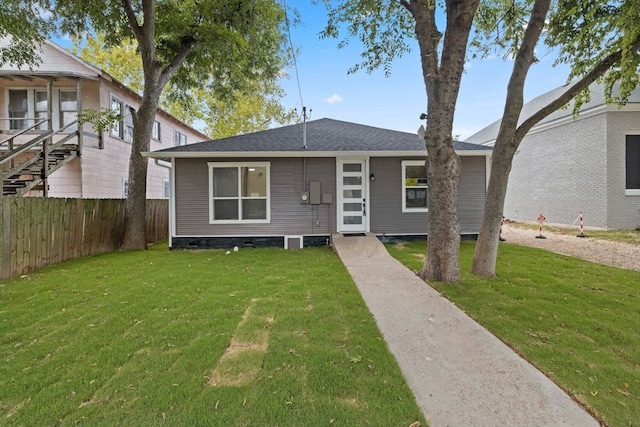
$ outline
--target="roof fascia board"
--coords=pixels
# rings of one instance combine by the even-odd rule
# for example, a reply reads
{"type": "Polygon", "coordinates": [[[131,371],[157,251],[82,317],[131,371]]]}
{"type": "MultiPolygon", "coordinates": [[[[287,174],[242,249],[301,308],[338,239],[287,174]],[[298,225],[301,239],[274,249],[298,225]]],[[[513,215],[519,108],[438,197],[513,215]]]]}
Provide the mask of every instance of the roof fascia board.
{"type": "MultiPolygon", "coordinates": [[[[364,156],[373,157],[426,157],[428,152],[424,151],[360,151],[356,152],[352,151],[311,151],[307,152],[293,151],[276,151],[254,152],[158,152],[142,152],[143,157],[164,159],[169,158],[253,158],[259,157],[270,158],[300,158],[304,157],[308,158],[329,157],[331,158],[338,157],[344,158],[349,157],[360,157],[364,156]]],[[[457,155],[466,157],[473,156],[491,156],[492,150],[456,150],[457,155]]]]}

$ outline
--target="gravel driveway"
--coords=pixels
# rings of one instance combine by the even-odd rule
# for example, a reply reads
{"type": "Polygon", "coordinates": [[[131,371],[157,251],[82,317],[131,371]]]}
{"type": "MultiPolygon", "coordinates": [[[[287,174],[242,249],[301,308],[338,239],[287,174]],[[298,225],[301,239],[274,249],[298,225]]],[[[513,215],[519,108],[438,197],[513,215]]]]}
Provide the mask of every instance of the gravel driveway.
{"type": "MultiPolygon", "coordinates": [[[[506,242],[539,248],[566,255],[581,258],[589,261],[622,268],[640,271],[640,245],[636,245],[593,238],[579,238],[575,236],[558,234],[544,229],[542,235],[547,239],[539,239],[535,237],[540,234],[538,230],[525,229],[505,223],[502,235],[506,242]]],[[[588,236],[588,231],[584,234],[588,236]]]]}

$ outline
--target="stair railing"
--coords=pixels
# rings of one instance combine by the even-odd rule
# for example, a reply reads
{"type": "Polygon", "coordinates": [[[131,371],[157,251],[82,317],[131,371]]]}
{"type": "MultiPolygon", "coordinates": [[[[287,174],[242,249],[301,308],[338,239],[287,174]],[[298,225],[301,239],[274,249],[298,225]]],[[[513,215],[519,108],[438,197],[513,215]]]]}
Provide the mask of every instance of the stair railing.
{"type": "MultiPolygon", "coordinates": [[[[0,150],[4,144],[6,144],[9,152],[13,151],[15,147],[15,139],[26,133],[36,130],[39,126],[48,122],[48,117],[35,122],[32,126],[27,128],[16,131],[11,133],[9,137],[1,141],[0,142],[0,150]]],[[[17,120],[14,118],[9,119],[5,118],[0,118],[0,122],[1,121],[17,120]]],[[[13,160],[11,160],[11,167],[13,167],[13,160]]],[[[38,120],[36,119],[27,119],[30,120],[38,120]]]]}
{"type": "MultiPolygon", "coordinates": [[[[78,152],[80,152],[79,139],[80,132],[77,128],[72,132],[68,133],[64,131],[77,125],[78,121],[74,121],[55,131],[51,130],[44,131],[25,143],[21,144],[16,147],[15,140],[18,136],[22,135],[32,130],[41,124],[47,122],[47,118],[43,120],[36,122],[33,126],[20,131],[8,138],[0,142],[0,150],[3,144],[7,144],[8,151],[0,157],[0,181],[4,186],[4,180],[27,168],[37,162],[41,154],[43,158],[43,162],[41,174],[41,180],[45,181],[45,186],[48,172],[48,157],[49,153],[72,139],[77,138],[78,152]],[[22,154],[37,148],[40,147],[40,152],[15,166],[15,159],[22,154]],[[53,143],[53,136],[66,133],[64,137],[53,143]],[[5,165],[9,168],[5,172],[5,165]]],[[[3,196],[3,189],[0,193],[0,198],[3,196]]]]}

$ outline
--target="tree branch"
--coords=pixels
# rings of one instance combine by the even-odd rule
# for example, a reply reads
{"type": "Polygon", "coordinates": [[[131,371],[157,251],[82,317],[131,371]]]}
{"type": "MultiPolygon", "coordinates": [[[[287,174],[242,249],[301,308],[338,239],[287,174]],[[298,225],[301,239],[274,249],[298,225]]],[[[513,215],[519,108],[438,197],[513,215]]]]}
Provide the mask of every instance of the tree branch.
{"type": "Polygon", "coordinates": [[[513,136],[517,130],[517,124],[524,102],[523,90],[529,70],[534,60],[534,54],[535,48],[539,40],[550,5],[551,0],[536,0],[533,6],[528,24],[521,43],[515,58],[513,69],[508,84],[504,111],[498,134],[497,140],[501,140],[506,136],[507,140],[511,141],[513,136]]]}
{"type": "Polygon", "coordinates": [[[409,2],[405,0],[401,0],[401,5],[405,7],[412,15],[416,24],[415,30],[420,47],[422,58],[422,64],[423,72],[427,78],[435,78],[438,74],[439,63],[438,46],[441,36],[436,26],[434,9],[430,8],[428,0],[414,1],[409,2]],[[425,33],[424,37],[419,36],[425,33]]]}
{"type": "MultiPolygon", "coordinates": [[[[619,50],[602,59],[593,69],[582,78],[573,84],[567,91],[525,120],[518,128],[515,135],[516,140],[522,140],[528,131],[540,121],[570,101],[577,95],[600,77],[604,75],[609,69],[621,60],[623,51],[619,50]]],[[[628,50],[635,52],[640,51],[640,33],[628,50]]]]}
{"type": "Polygon", "coordinates": [[[182,40],[179,48],[175,55],[169,63],[162,69],[161,74],[161,84],[164,86],[168,81],[175,73],[187,57],[192,51],[196,44],[196,39],[190,36],[185,36],[182,40]]]}
{"type": "Polygon", "coordinates": [[[122,5],[128,20],[130,28],[131,28],[138,43],[141,43],[144,37],[143,36],[142,26],[139,23],[136,16],[131,3],[131,0],[122,0],[122,5]]]}

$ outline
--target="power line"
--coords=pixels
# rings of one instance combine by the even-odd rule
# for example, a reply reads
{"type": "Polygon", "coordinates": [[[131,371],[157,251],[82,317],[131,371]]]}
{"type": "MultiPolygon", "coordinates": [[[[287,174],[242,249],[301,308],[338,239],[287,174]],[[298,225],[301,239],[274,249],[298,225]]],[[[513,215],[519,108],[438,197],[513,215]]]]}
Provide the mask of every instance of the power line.
{"type": "MultiPolygon", "coordinates": [[[[301,106],[302,106],[304,112],[304,104],[302,94],[300,81],[297,63],[296,57],[296,53],[292,41],[290,27],[290,23],[288,15],[286,0],[282,1],[285,14],[285,20],[287,31],[289,43],[293,60],[296,78],[298,90],[299,93],[301,106]]],[[[305,114],[305,112],[302,113],[305,114]]]]}

